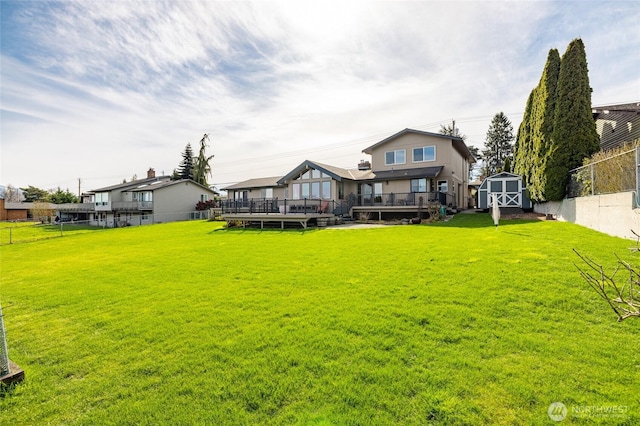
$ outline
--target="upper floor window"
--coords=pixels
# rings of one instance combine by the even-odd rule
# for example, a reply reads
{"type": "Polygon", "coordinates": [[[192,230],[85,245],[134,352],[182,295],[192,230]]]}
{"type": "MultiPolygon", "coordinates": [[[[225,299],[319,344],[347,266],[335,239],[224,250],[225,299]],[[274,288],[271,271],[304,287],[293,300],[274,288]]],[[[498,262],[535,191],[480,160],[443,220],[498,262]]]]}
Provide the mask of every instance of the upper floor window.
{"type": "Polygon", "coordinates": [[[403,148],[402,150],[398,150],[385,152],[385,165],[404,164],[405,164],[406,160],[405,158],[406,156],[406,152],[403,148]]]}
{"type": "Polygon", "coordinates": [[[95,194],[95,201],[96,205],[108,205],[109,201],[109,193],[107,192],[99,192],[95,194]]]}
{"type": "Polygon", "coordinates": [[[436,157],[436,150],[435,146],[425,146],[427,147],[415,148],[413,150],[413,162],[420,162],[435,161],[436,157]]]}

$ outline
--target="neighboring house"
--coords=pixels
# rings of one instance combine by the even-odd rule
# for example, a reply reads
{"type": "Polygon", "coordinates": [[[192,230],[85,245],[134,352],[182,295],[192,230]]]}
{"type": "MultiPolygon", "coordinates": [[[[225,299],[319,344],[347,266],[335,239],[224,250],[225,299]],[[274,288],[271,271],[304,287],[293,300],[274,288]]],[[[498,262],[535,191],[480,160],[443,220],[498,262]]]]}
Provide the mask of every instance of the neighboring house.
{"type": "Polygon", "coordinates": [[[0,221],[11,221],[28,220],[28,215],[29,209],[33,207],[33,203],[11,202],[7,202],[2,198],[0,198],[0,221]]]}
{"type": "Polygon", "coordinates": [[[634,103],[595,107],[592,110],[597,132],[600,137],[600,145],[602,150],[608,150],[640,139],[640,103],[634,103]]]}
{"type": "Polygon", "coordinates": [[[200,201],[204,202],[214,198],[216,192],[191,180],[171,180],[169,176],[156,177],[154,171],[150,168],[146,178],[107,187],[97,189],[83,195],[81,203],[59,205],[58,209],[61,220],[87,220],[90,225],[116,227],[134,225],[140,225],[208,217],[208,212],[197,212],[195,206],[200,201]]]}
{"type": "Polygon", "coordinates": [[[248,212],[276,213],[293,212],[332,213],[337,215],[374,214],[380,218],[394,216],[414,217],[421,207],[434,202],[444,205],[451,209],[466,208],[469,204],[468,178],[470,166],[475,160],[462,139],[457,137],[409,129],[405,129],[363,150],[372,157],[372,161],[363,161],[354,169],[346,169],[307,160],[297,166],[281,178],[252,179],[227,187],[229,198],[223,207],[229,212],[239,213],[248,212]]]}

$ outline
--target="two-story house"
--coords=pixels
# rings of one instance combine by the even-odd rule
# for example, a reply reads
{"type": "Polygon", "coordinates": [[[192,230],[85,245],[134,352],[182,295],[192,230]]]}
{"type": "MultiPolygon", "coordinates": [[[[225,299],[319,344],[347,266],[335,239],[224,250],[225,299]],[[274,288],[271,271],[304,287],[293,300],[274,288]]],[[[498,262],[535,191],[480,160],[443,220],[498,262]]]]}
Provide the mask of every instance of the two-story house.
{"type": "Polygon", "coordinates": [[[363,153],[371,155],[371,161],[362,161],[356,169],[346,169],[306,160],[281,178],[250,179],[225,188],[229,195],[226,207],[237,212],[316,212],[352,215],[362,213],[370,213],[379,218],[390,217],[414,217],[419,208],[429,203],[437,203],[450,209],[465,208],[469,205],[468,179],[470,166],[475,160],[463,140],[457,137],[409,129],[405,129],[364,149],[363,153]]]}
{"type": "Polygon", "coordinates": [[[213,190],[188,179],[176,180],[171,180],[170,176],[156,176],[154,169],[149,169],[145,178],[93,190],[83,195],[81,203],[59,205],[59,215],[63,221],[72,218],[87,219],[90,225],[116,227],[157,223],[200,218],[200,213],[195,211],[196,204],[200,201],[207,201],[214,198],[215,194],[213,190]]]}

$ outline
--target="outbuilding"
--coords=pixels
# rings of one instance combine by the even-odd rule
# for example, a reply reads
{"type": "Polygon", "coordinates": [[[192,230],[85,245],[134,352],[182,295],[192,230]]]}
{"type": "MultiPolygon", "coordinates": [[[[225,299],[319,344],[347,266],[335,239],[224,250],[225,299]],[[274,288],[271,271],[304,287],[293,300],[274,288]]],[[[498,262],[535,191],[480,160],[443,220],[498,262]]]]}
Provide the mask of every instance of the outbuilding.
{"type": "Polygon", "coordinates": [[[511,173],[503,172],[491,176],[485,179],[480,186],[478,190],[478,208],[483,209],[488,209],[492,207],[492,193],[497,193],[498,204],[500,208],[520,208],[524,210],[532,209],[532,204],[528,196],[527,191],[521,176],[511,173]]]}

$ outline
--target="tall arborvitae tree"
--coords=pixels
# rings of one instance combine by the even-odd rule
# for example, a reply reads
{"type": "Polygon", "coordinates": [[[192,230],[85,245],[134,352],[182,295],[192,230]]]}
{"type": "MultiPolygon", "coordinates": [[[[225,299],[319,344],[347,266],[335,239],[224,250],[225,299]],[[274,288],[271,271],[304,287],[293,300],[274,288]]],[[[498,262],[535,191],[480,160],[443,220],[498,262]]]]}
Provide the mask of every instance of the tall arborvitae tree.
{"type": "Polygon", "coordinates": [[[499,112],[494,117],[487,132],[485,144],[485,150],[483,150],[483,157],[487,167],[487,170],[491,175],[504,170],[505,161],[511,158],[513,154],[513,141],[514,143],[513,127],[510,121],[503,112],[499,112]]]}
{"type": "Polygon", "coordinates": [[[582,165],[583,159],[595,153],[599,148],[599,138],[597,134],[591,108],[591,89],[589,83],[587,63],[585,49],[582,40],[576,39],[571,42],[562,58],[558,81],[555,113],[554,117],[552,141],[549,151],[547,170],[546,200],[551,201],[561,200],[565,196],[567,183],[569,178],[569,170],[582,165]]]}
{"type": "Polygon", "coordinates": [[[548,54],[547,61],[539,83],[535,91],[530,120],[530,126],[532,146],[531,156],[532,166],[528,187],[531,199],[538,201],[546,201],[546,196],[548,180],[547,176],[548,170],[547,166],[550,153],[550,149],[554,125],[558,81],[561,64],[559,52],[555,49],[551,49],[548,54]]]}
{"type": "Polygon", "coordinates": [[[194,180],[199,183],[205,186],[208,186],[207,178],[211,175],[211,167],[210,162],[214,155],[206,156],[206,149],[208,146],[206,142],[209,138],[208,134],[204,134],[204,135],[200,141],[200,145],[199,154],[194,160],[194,180]]]}
{"type": "Polygon", "coordinates": [[[190,143],[188,143],[185,148],[182,154],[182,160],[179,165],[178,169],[174,171],[172,177],[174,180],[185,179],[193,179],[194,175],[194,158],[192,148],[190,143]]]}
{"type": "Polygon", "coordinates": [[[532,172],[532,162],[531,155],[532,151],[531,128],[531,113],[535,92],[535,88],[529,95],[523,118],[518,130],[514,150],[514,159],[513,172],[523,177],[522,178],[527,188],[530,185],[532,172]]]}

